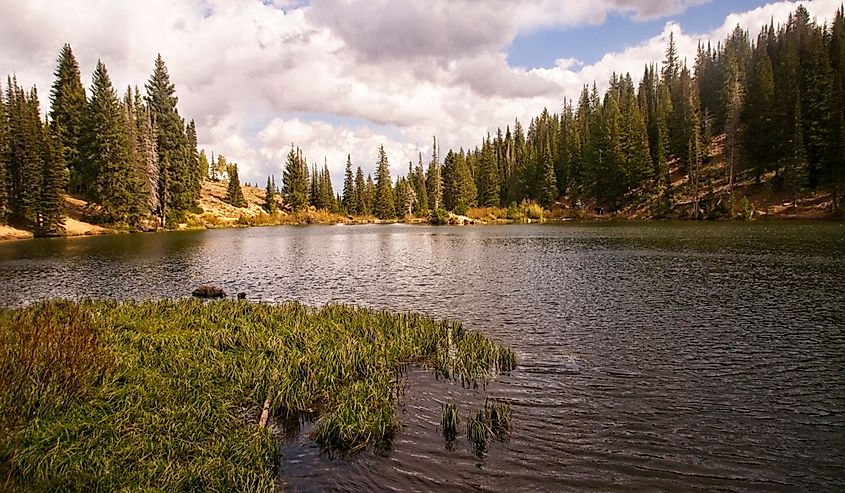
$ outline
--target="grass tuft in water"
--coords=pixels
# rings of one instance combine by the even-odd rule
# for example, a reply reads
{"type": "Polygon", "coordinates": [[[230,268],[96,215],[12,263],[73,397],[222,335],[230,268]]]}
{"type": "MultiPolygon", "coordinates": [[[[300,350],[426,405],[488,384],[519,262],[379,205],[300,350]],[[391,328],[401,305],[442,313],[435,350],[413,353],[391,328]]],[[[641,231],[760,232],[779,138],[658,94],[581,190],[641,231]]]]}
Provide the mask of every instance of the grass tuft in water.
{"type": "Polygon", "coordinates": [[[500,441],[504,441],[508,439],[510,435],[512,410],[510,404],[494,399],[487,398],[485,402],[485,413],[489,421],[489,428],[493,436],[500,441]]]}
{"type": "Polygon", "coordinates": [[[452,442],[457,438],[460,419],[458,408],[455,404],[443,404],[442,409],[441,426],[443,435],[447,442],[452,442]]]}
{"type": "Polygon", "coordinates": [[[435,320],[418,314],[399,314],[338,305],[310,308],[295,302],[272,305],[228,300],[209,302],[189,299],[146,302],[43,302],[20,309],[0,309],[0,490],[49,490],[94,491],[133,490],[205,490],[272,491],[278,486],[275,471],[276,441],[258,422],[265,408],[270,416],[317,415],[313,438],[325,449],[350,451],[389,440],[399,427],[395,409],[398,379],[404,364],[419,364],[456,378],[483,380],[506,367],[514,354],[477,333],[465,331],[459,324],[435,320]]]}

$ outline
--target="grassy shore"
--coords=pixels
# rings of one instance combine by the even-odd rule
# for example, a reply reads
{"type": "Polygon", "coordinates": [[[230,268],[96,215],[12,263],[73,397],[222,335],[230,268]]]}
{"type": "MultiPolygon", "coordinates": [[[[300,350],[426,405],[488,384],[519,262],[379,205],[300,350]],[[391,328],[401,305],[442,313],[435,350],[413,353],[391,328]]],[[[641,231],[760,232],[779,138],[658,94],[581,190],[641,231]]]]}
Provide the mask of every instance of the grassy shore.
{"type": "Polygon", "coordinates": [[[276,487],[276,439],[258,424],[264,408],[277,417],[306,413],[319,416],[313,437],[322,447],[349,452],[387,440],[400,428],[394,410],[394,389],[402,364],[415,363],[454,378],[482,379],[515,366],[514,354],[477,333],[463,330],[460,325],[413,314],[399,314],[338,305],[310,308],[294,302],[277,305],[232,301],[172,300],[151,302],[44,302],[20,309],[0,309],[0,486],[0,490],[111,491],[115,490],[270,491],[276,487]]]}

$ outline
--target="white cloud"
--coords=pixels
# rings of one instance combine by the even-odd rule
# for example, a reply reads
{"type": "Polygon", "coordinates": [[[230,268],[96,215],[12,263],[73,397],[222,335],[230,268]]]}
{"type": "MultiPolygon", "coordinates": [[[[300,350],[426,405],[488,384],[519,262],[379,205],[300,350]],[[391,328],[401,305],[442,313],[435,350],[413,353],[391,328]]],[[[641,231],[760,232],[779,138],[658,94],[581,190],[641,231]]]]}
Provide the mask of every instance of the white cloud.
{"type": "MultiPolygon", "coordinates": [[[[368,171],[373,171],[378,146],[384,143],[394,172],[403,172],[421,149],[427,162],[433,134],[438,136],[442,148],[476,146],[483,135],[518,118],[525,123],[545,107],[558,111],[564,97],[577,97],[583,84],[597,82],[602,88],[613,70],[639,78],[645,63],[662,60],[668,33],[674,31],[681,55],[692,62],[698,39],[721,39],[738,23],[754,33],[771,18],[784,19],[798,4],[783,1],[729,17],[721,28],[701,36],[687,34],[671,22],[659,35],[588,65],[573,59],[559,60],[554,68],[528,70],[508,65],[504,52],[518,32],[602,22],[609,13],[619,13],[637,19],[652,19],[674,14],[705,0],[597,0],[570,2],[551,0],[431,0],[423,2],[376,0],[313,0],[309,6],[298,0],[149,0],[143,3],[106,0],[0,0],[0,74],[15,72],[21,84],[37,84],[45,107],[58,51],[65,41],[73,45],[87,85],[97,58],[103,58],[118,89],[128,84],[143,86],[151,71],[156,53],[160,52],[168,65],[180,102],[180,113],[197,121],[200,145],[241,164],[244,181],[263,183],[266,174],[278,174],[291,141],[305,150],[310,162],[327,160],[338,187],[347,153],[368,171]]],[[[841,0],[816,0],[805,4],[820,20],[831,17],[841,0]]]]}

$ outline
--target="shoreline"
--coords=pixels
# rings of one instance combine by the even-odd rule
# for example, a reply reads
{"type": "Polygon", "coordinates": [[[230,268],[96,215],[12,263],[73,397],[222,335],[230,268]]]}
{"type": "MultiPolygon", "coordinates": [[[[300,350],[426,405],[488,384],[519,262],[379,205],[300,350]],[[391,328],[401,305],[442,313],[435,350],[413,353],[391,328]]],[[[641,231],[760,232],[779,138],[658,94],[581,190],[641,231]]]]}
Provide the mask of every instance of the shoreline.
{"type": "Polygon", "coordinates": [[[74,232],[61,235],[42,237],[36,236],[30,231],[16,228],[8,225],[0,224],[0,243],[39,239],[76,238],[93,237],[107,235],[124,235],[128,234],[178,232],[229,229],[243,229],[282,226],[298,227],[317,226],[344,226],[389,225],[395,224],[429,226],[504,226],[534,224],[546,224],[550,225],[602,223],[656,223],[667,222],[688,223],[743,222],[842,222],[845,218],[832,215],[824,216],[805,214],[779,214],[758,215],[751,218],[706,219],[656,218],[633,217],[620,214],[592,215],[584,217],[558,217],[524,220],[496,219],[494,220],[474,219],[462,216],[466,219],[444,224],[434,224],[427,219],[415,218],[407,220],[354,219],[343,221],[286,221],[256,224],[240,224],[236,222],[224,224],[211,224],[192,226],[183,224],[176,228],[160,228],[148,231],[130,231],[114,229],[88,224],[97,229],[73,229],[74,232]]]}

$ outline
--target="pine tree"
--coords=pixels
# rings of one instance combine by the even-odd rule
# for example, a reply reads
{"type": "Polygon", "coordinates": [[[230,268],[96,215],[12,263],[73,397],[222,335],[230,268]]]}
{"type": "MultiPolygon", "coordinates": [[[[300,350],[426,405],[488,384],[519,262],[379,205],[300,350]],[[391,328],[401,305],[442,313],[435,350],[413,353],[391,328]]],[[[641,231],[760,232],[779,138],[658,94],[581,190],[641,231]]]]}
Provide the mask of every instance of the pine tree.
{"type": "Polygon", "coordinates": [[[414,170],[412,177],[410,179],[413,187],[416,193],[415,207],[414,212],[419,216],[427,216],[429,211],[428,194],[426,184],[426,178],[422,158],[422,153],[420,152],[418,156],[418,163],[414,170]]]}
{"type": "Polygon", "coordinates": [[[797,206],[797,198],[800,191],[807,183],[807,178],[808,164],[804,145],[802,116],[801,100],[800,95],[796,100],[796,107],[794,113],[795,119],[793,135],[792,141],[793,155],[785,157],[784,177],[784,186],[789,193],[792,201],[793,207],[797,206]]]}
{"type": "Polygon", "coordinates": [[[86,193],[87,179],[92,176],[85,170],[86,162],[80,158],[81,146],[81,141],[87,104],[85,92],[81,80],[80,69],[70,46],[65,44],[60,53],[56,69],[54,73],[55,80],[52,87],[50,100],[51,108],[49,113],[53,133],[58,136],[62,146],[63,158],[70,172],[70,189],[76,193],[86,193]]]}
{"type": "Polygon", "coordinates": [[[316,164],[313,164],[310,176],[309,187],[309,204],[317,209],[322,208],[320,201],[320,175],[318,174],[316,164]]]}
{"type": "Polygon", "coordinates": [[[42,132],[37,92],[34,88],[28,95],[19,87],[16,78],[9,78],[6,97],[8,118],[7,151],[7,167],[9,215],[10,224],[31,229],[37,228],[37,208],[40,192],[40,180],[43,167],[42,158],[42,132]]]}
{"type": "Polygon", "coordinates": [[[140,185],[134,173],[131,155],[131,145],[127,131],[122,106],[118,99],[105,66],[102,62],[98,62],[92,78],[91,99],[88,106],[82,140],[83,144],[81,157],[85,160],[91,173],[87,197],[101,207],[99,215],[101,220],[107,223],[116,223],[129,224],[132,205],[138,202],[140,185]]]}
{"type": "Polygon", "coordinates": [[[60,138],[45,129],[44,136],[44,153],[39,206],[38,207],[38,224],[37,233],[41,236],[56,236],[64,234],[64,199],[63,194],[68,182],[68,171],[65,165],[63,147],[60,138]]]}
{"type": "Polygon", "coordinates": [[[229,180],[227,188],[227,193],[225,201],[234,206],[240,208],[248,207],[243,194],[238,174],[238,167],[236,163],[233,163],[229,165],[227,172],[229,180]]]}
{"type": "Polygon", "coordinates": [[[498,168],[493,151],[493,146],[488,135],[488,137],[482,145],[480,156],[479,167],[479,171],[476,182],[477,192],[478,195],[477,200],[478,204],[483,207],[488,206],[497,207],[500,205],[498,168]]]}
{"type": "Polygon", "coordinates": [[[748,75],[748,91],[742,119],[745,124],[746,137],[744,141],[746,153],[754,169],[758,183],[764,173],[771,167],[768,161],[772,159],[771,152],[778,145],[773,140],[776,115],[774,114],[775,100],[775,87],[772,63],[768,54],[768,36],[766,30],[758,39],[757,45],[752,56],[752,67],[748,75]]]}
{"type": "Polygon", "coordinates": [[[179,100],[175,95],[175,88],[170,80],[169,73],[162,58],[159,54],[156,59],[154,71],[146,86],[147,95],[146,100],[151,112],[154,125],[157,132],[156,140],[161,182],[158,188],[165,193],[159,193],[159,199],[162,203],[158,210],[163,214],[162,219],[171,224],[182,220],[186,211],[194,207],[198,192],[190,145],[182,118],[179,116],[176,106],[179,100]]]}
{"type": "Polygon", "coordinates": [[[331,180],[331,176],[327,164],[327,160],[324,159],[324,165],[323,169],[319,175],[318,186],[318,208],[333,212],[337,212],[337,205],[335,201],[335,196],[331,180]]]}
{"type": "Polygon", "coordinates": [[[347,164],[346,164],[343,190],[342,203],[345,212],[350,215],[357,215],[359,211],[357,196],[355,186],[355,179],[353,175],[351,159],[351,155],[347,155],[347,164]]]}
{"type": "Polygon", "coordinates": [[[200,196],[201,183],[204,177],[200,160],[200,156],[198,150],[198,140],[195,121],[191,120],[188,124],[185,132],[188,144],[187,150],[188,154],[189,187],[188,189],[190,202],[194,204],[199,200],[200,196]]]}
{"type": "Polygon", "coordinates": [[[729,57],[726,63],[726,73],[723,97],[726,107],[726,121],[725,125],[726,143],[726,154],[729,170],[729,179],[728,183],[729,189],[732,192],[736,174],[739,168],[743,129],[741,119],[745,96],[741,73],[740,62],[733,57],[729,57]]]}
{"type": "Polygon", "coordinates": [[[367,215],[372,213],[367,200],[367,185],[365,181],[362,168],[359,166],[356,171],[355,180],[355,196],[356,214],[363,215],[367,215]]]}
{"type": "Polygon", "coordinates": [[[554,163],[549,145],[547,145],[544,150],[541,158],[542,168],[542,174],[540,182],[539,194],[538,198],[541,205],[545,207],[550,208],[554,205],[557,197],[557,181],[554,163]]]}
{"type": "Polygon", "coordinates": [[[428,168],[426,179],[427,201],[430,209],[435,210],[442,207],[442,174],[436,137],[433,139],[432,158],[428,168]]]}
{"type": "Polygon", "coordinates": [[[377,188],[371,174],[368,174],[366,183],[365,188],[364,200],[366,205],[367,214],[376,214],[376,194],[377,188]]]}
{"type": "Polygon", "coordinates": [[[393,189],[387,157],[383,145],[379,147],[379,158],[377,164],[376,193],[375,194],[374,213],[380,219],[392,219],[395,215],[393,189]]]}
{"type": "Polygon", "coordinates": [[[307,166],[298,149],[294,148],[292,145],[287,157],[283,174],[283,193],[286,201],[294,211],[299,211],[307,207],[308,203],[308,181],[307,166]]]}
{"type": "Polygon", "coordinates": [[[277,211],[276,194],[276,189],[274,179],[272,176],[268,176],[267,180],[267,184],[265,190],[265,197],[264,208],[268,213],[273,214],[277,211]]]}
{"type": "Polygon", "coordinates": [[[210,163],[206,154],[204,150],[200,150],[198,157],[199,167],[200,172],[201,180],[205,181],[210,179],[210,163]]]}

